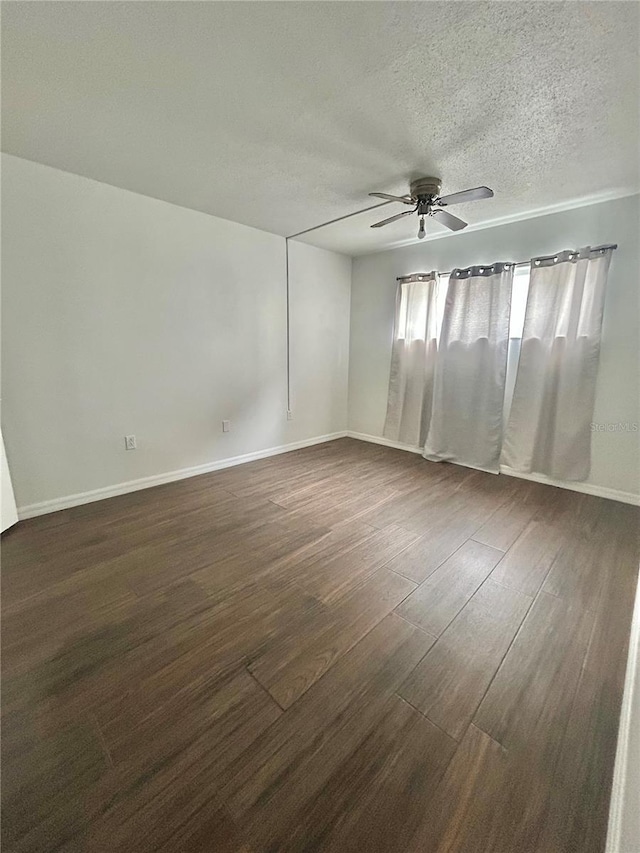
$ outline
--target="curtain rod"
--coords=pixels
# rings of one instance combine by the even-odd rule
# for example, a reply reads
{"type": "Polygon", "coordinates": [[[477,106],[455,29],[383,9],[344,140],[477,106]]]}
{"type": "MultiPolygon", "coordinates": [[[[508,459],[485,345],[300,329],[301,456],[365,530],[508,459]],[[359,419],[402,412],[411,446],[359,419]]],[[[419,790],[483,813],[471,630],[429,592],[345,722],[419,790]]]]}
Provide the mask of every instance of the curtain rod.
{"type": "MultiPolygon", "coordinates": [[[[396,280],[399,281],[424,280],[429,278],[431,274],[429,273],[415,273],[397,277],[396,280]]],[[[615,250],[618,248],[618,244],[606,244],[601,246],[593,247],[590,252],[595,252],[609,250],[615,250]]],[[[509,262],[516,266],[530,265],[533,258],[525,261],[509,262]]],[[[557,253],[546,256],[540,256],[535,259],[544,260],[549,260],[559,256],[557,253]]],[[[452,270],[438,274],[444,276],[450,276],[452,271],[452,270]]]]}

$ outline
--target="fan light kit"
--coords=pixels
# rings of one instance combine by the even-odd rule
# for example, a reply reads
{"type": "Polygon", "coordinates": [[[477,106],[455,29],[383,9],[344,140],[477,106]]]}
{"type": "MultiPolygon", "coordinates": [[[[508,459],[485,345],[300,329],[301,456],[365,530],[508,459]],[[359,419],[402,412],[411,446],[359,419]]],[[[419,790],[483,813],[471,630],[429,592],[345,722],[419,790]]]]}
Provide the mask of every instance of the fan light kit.
{"type": "Polygon", "coordinates": [[[377,192],[369,193],[370,196],[400,203],[410,206],[412,210],[407,210],[374,224],[369,227],[376,228],[384,226],[413,213],[417,213],[420,223],[418,234],[418,239],[423,239],[426,233],[424,224],[425,216],[430,216],[443,225],[453,231],[459,231],[466,227],[467,223],[443,209],[450,205],[493,197],[494,193],[490,188],[483,186],[440,197],[441,179],[432,177],[424,177],[411,182],[409,195],[401,197],[377,192]]]}

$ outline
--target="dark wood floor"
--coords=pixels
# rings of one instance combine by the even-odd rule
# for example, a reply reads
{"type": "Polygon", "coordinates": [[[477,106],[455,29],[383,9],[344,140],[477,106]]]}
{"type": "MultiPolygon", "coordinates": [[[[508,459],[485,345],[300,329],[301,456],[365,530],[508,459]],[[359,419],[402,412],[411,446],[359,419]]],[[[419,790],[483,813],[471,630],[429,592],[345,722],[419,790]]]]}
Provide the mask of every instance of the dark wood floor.
{"type": "Polygon", "coordinates": [[[424,461],[418,456],[346,439],[23,522],[3,536],[3,851],[77,851],[261,853],[283,851],[502,853],[603,851],[638,556],[638,509],[617,503],[510,478],[424,461]]]}

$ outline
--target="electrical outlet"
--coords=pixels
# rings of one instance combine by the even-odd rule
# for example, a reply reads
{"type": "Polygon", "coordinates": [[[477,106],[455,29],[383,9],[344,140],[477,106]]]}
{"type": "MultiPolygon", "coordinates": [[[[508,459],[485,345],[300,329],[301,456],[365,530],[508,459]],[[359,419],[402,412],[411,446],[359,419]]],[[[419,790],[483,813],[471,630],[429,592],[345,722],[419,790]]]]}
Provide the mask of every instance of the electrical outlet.
{"type": "Polygon", "coordinates": [[[136,450],[137,448],[136,438],[135,435],[129,435],[125,437],[125,450],[136,450]]]}
{"type": "Polygon", "coordinates": [[[230,431],[230,421],[228,420],[223,420],[222,423],[222,429],[224,433],[226,433],[230,431]]]}
{"type": "Polygon", "coordinates": [[[293,414],[292,410],[287,410],[287,420],[289,420],[289,421],[293,420],[293,414]]]}

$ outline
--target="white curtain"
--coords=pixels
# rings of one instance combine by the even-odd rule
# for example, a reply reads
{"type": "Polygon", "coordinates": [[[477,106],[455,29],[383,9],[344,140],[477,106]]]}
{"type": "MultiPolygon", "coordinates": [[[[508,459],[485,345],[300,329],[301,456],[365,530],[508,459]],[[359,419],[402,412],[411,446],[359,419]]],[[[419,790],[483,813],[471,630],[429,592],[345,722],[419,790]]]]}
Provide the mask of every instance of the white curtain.
{"type": "Polygon", "coordinates": [[[384,432],[384,437],[415,447],[424,445],[430,420],[434,369],[437,350],[437,316],[436,312],[437,274],[434,272],[420,276],[414,276],[409,280],[399,282],[396,299],[396,310],[389,385],[388,404],[384,432]]]}
{"type": "Polygon", "coordinates": [[[509,331],[510,303],[514,264],[497,263],[492,265],[453,271],[450,276],[436,366],[431,421],[423,456],[433,460],[444,460],[497,473],[503,434],[503,410],[509,331]]]}
{"type": "Polygon", "coordinates": [[[518,472],[535,472],[566,480],[585,480],[590,471],[591,420],[593,413],[606,282],[612,250],[587,248],[574,252],[566,251],[555,257],[533,259],[518,371],[502,457],[502,463],[518,472]]]}

